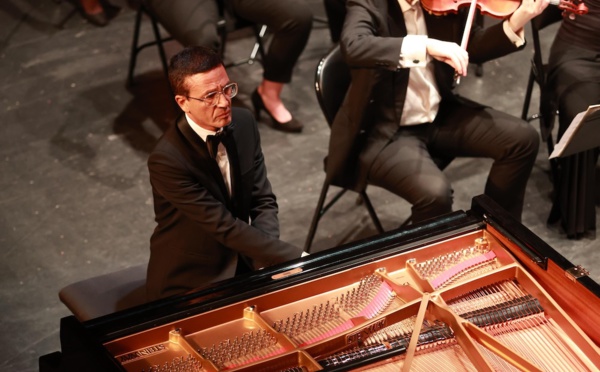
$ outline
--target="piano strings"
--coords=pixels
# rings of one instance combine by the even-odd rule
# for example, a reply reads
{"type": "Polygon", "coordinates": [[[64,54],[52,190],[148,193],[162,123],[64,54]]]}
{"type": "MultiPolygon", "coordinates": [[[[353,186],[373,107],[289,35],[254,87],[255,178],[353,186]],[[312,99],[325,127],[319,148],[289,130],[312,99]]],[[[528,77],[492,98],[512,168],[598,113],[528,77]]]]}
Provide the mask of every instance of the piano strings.
{"type": "Polygon", "coordinates": [[[275,321],[272,327],[277,331],[288,335],[293,341],[302,346],[309,345],[351,329],[355,325],[350,318],[360,318],[371,319],[385,311],[396,297],[390,286],[377,275],[369,275],[361,280],[358,285],[341,294],[332,301],[327,301],[325,305],[321,304],[294,314],[289,317],[275,321]]]}
{"type": "MultiPolygon", "coordinates": [[[[447,301],[450,308],[462,318],[478,326],[541,369],[547,371],[581,371],[594,370],[593,366],[571,347],[559,327],[548,318],[538,300],[528,293],[515,281],[511,280],[484,287],[454,299],[447,301]]],[[[362,360],[369,358],[370,366],[377,356],[381,355],[375,366],[360,368],[366,371],[398,371],[404,364],[403,355],[406,351],[414,325],[414,316],[386,327],[374,333],[364,340],[363,345],[317,360],[325,368],[342,370],[346,368],[355,368],[360,365],[362,360]]],[[[426,320],[418,339],[416,356],[411,366],[411,371],[446,371],[449,365],[453,365],[456,370],[473,371],[477,370],[464,351],[457,343],[451,328],[440,321],[431,322],[426,320]]],[[[517,371],[517,369],[500,356],[481,345],[477,344],[480,351],[494,370],[517,371]]]]}
{"type": "MultiPolygon", "coordinates": [[[[318,360],[319,364],[327,370],[333,370],[337,368],[342,370],[350,366],[354,367],[365,359],[386,359],[404,354],[407,350],[414,327],[415,317],[411,317],[403,321],[396,323],[376,332],[365,340],[363,346],[359,347],[354,347],[349,350],[318,360]]],[[[450,327],[441,321],[430,322],[426,320],[419,335],[417,347],[420,350],[442,347],[446,347],[451,344],[455,344],[453,332],[450,327]]]]}
{"type": "Polygon", "coordinates": [[[210,361],[220,369],[229,369],[248,364],[258,360],[282,353],[286,351],[278,345],[276,337],[265,330],[257,330],[245,333],[240,337],[236,337],[233,339],[226,339],[221,341],[217,344],[198,350],[202,357],[210,361]]]}
{"type": "MultiPolygon", "coordinates": [[[[190,354],[186,357],[176,357],[172,360],[161,365],[154,365],[149,368],[147,372],[200,372],[205,371],[202,367],[202,362],[190,354]]],[[[140,372],[146,372],[144,368],[140,372]]]]}
{"type": "Polygon", "coordinates": [[[474,246],[441,255],[425,261],[413,264],[415,271],[424,279],[430,282],[434,290],[438,290],[450,285],[457,281],[479,276],[491,271],[497,267],[494,250],[490,250],[489,242],[484,238],[477,238],[474,246]]]}
{"type": "MultiPolygon", "coordinates": [[[[538,300],[534,298],[523,289],[516,280],[510,280],[483,287],[478,290],[450,300],[447,303],[451,309],[478,326],[500,341],[526,358],[543,370],[566,371],[585,371],[590,370],[588,361],[584,358],[580,358],[581,353],[574,349],[558,325],[549,317],[545,313],[538,300]]],[[[489,358],[500,364],[505,362],[486,348],[480,347],[481,351],[489,358]]]]}

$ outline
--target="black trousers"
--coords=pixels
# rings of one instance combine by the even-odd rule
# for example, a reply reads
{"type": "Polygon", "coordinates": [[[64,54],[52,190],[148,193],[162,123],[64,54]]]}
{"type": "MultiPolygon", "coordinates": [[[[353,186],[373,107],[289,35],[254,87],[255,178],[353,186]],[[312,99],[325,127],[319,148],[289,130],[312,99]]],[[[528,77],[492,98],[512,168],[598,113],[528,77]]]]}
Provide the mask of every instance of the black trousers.
{"type": "MultiPolygon", "coordinates": [[[[254,23],[267,25],[268,29],[272,36],[263,64],[264,70],[263,75],[265,79],[276,82],[287,83],[291,81],[293,69],[307,43],[312,27],[313,14],[309,6],[304,0],[226,0],[222,7],[233,10],[234,16],[254,23]]],[[[179,42],[185,46],[200,45],[220,50],[221,42],[217,30],[217,23],[220,17],[218,0],[147,0],[148,6],[163,27],[179,42]]]]}
{"type": "Polygon", "coordinates": [[[493,160],[484,190],[459,190],[474,196],[483,192],[494,200],[520,221],[523,208],[526,186],[538,153],[539,143],[539,134],[531,125],[513,116],[488,108],[474,107],[459,105],[442,105],[434,123],[400,127],[393,138],[374,160],[368,175],[370,183],[386,189],[411,203],[413,221],[417,222],[451,212],[453,189],[447,177],[434,161],[433,157],[470,157],[489,158],[493,160]]]}

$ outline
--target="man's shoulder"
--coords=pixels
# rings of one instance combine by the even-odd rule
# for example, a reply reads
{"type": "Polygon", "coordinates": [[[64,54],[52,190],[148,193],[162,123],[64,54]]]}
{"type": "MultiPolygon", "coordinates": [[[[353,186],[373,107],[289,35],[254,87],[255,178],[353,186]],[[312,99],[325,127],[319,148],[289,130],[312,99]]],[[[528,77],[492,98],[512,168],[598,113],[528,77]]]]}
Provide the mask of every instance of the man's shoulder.
{"type": "Polygon", "coordinates": [[[164,154],[179,155],[184,152],[187,146],[185,144],[184,136],[179,127],[179,122],[186,119],[180,116],[169,126],[157,140],[149,155],[151,157],[156,154],[164,154]]]}
{"type": "Polygon", "coordinates": [[[254,114],[248,109],[243,107],[232,107],[232,129],[237,133],[243,133],[249,135],[252,133],[257,131],[257,124],[254,118],[254,114]]]}
{"type": "Polygon", "coordinates": [[[232,116],[233,120],[235,120],[254,121],[253,118],[253,114],[248,108],[235,106],[231,108],[232,112],[232,116]]]}

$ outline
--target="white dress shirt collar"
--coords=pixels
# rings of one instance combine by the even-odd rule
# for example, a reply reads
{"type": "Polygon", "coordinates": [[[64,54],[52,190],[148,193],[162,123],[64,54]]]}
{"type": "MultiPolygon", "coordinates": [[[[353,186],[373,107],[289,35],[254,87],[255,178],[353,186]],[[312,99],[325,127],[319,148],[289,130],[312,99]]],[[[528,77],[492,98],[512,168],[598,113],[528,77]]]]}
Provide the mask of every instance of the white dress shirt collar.
{"type": "Polygon", "coordinates": [[[399,5],[403,13],[407,11],[418,4],[419,2],[419,0],[414,0],[411,2],[410,2],[406,0],[398,0],[399,5]]]}
{"type": "Polygon", "coordinates": [[[206,137],[209,135],[214,135],[218,132],[211,131],[204,128],[200,126],[190,118],[190,117],[186,112],[185,116],[187,120],[194,132],[200,136],[202,140],[206,142],[206,137]]]}

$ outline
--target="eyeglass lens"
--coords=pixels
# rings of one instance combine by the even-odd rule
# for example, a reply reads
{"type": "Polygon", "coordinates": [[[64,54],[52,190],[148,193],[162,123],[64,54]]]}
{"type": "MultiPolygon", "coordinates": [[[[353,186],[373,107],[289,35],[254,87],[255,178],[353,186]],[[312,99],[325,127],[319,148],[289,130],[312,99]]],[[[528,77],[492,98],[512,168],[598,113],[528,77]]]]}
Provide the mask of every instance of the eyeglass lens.
{"type": "Polygon", "coordinates": [[[204,101],[208,103],[212,103],[218,98],[218,94],[222,94],[227,97],[229,98],[233,98],[237,93],[237,84],[235,83],[231,83],[229,84],[224,86],[220,92],[219,91],[215,91],[207,94],[203,99],[204,101]]]}

